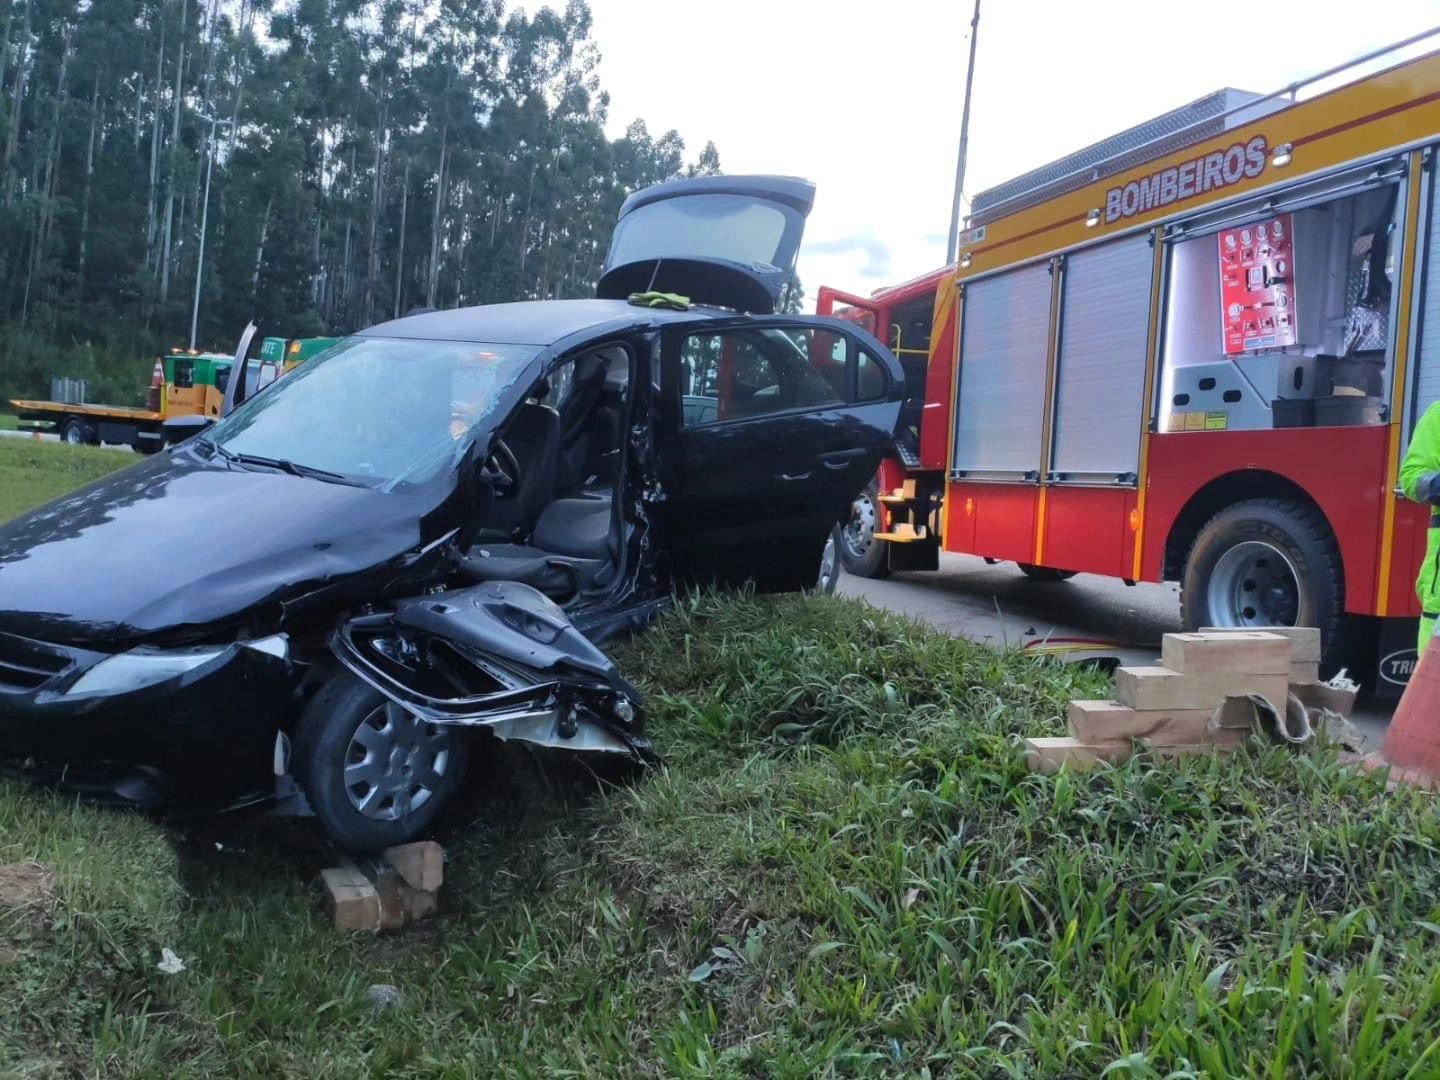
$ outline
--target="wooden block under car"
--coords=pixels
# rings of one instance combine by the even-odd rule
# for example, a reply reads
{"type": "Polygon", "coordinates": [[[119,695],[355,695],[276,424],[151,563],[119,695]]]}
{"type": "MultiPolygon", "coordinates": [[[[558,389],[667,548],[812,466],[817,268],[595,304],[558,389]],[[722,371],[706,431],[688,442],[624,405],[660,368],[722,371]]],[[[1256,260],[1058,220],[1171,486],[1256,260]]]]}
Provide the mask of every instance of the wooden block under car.
{"type": "Polygon", "coordinates": [[[1253,631],[1218,631],[1205,633],[1167,633],[1162,638],[1162,666],[1179,673],[1193,675],[1236,673],[1268,675],[1288,675],[1292,660],[1290,640],[1282,635],[1253,631]]]}
{"type": "Polygon", "coordinates": [[[399,930],[409,923],[432,917],[438,908],[435,892],[416,889],[409,885],[393,866],[376,861],[372,866],[376,891],[380,905],[379,930],[399,930]]]}
{"type": "Polygon", "coordinates": [[[394,868],[411,888],[425,892],[436,892],[443,885],[444,861],[443,848],[434,841],[421,841],[383,849],[382,858],[394,868]]]}
{"type": "Polygon", "coordinates": [[[381,910],[379,897],[374,886],[357,867],[350,865],[323,869],[321,875],[326,892],[325,899],[326,909],[336,929],[350,931],[375,930],[379,927],[381,910]]]}
{"type": "Polygon", "coordinates": [[[1067,737],[1040,737],[1025,740],[1024,749],[1027,767],[1032,771],[1054,773],[1064,766],[1080,769],[1087,769],[1099,763],[1119,763],[1127,760],[1131,753],[1129,743],[1113,743],[1085,744],[1076,739],[1067,737]]]}
{"type": "Polygon", "coordinates": [[[1290,666],[1289,678],[1292,685],[1297,684],[1311,684],[1319,682],[1319,661],[1293,661],[1290,666]]]}
{"type": "Polygon", "coordinates": [[[1205,741],[1208,734],[1208,725],[1213,709],[1166,709],[1139,711],[1116,701],[1076,700],[1069,703],[1067,717],[1070,732],[1079,742],[1090,743],[1144,739],[1160,744],[1191,744],[1205,741]]]}
{"type": "MultiPolygon", "coordinates": [[[[1319,662],[1321,658],[1321,641],[1320,630],[1316,627],[1254,627],[1253,630],[1284,636],[1291,642],[1291,662],[1319,662]]],[[[1225,628],[1211,627],[1203,627],[1198,631],[1205,634],[1234,632],[1225,628]]]]}
{"type": "Polygon", "coordinates": [[[1288,674],[1221,673],[1204,675],[1178,673],[1166,667],[1122,667],[1116,670],[1116,697],[1121,703],[1137,710],[1216,709],[1227,697],[1255,693],[1275,703],[1277,708],[1283,708],[1288,695],[1288,674]]]}
{"type": "Polygon", "coordinates": [[[1358,687],[1343,688],[1332,686],[1327,683],[1310,682],[1308,683],[1292,683],[1291,691],[1307,709],[1325,708],[1348,719],[1352,714],[1358,693],[1358,687]]]}

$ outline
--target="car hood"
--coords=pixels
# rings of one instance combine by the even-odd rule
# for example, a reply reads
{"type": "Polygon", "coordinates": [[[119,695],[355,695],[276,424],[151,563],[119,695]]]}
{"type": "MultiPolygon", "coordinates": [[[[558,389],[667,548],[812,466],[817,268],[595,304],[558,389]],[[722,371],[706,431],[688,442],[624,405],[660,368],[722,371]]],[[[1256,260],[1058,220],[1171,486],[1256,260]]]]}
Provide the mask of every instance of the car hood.
{"type": "Polygon", "coordinates": [[[203,461],[186,449],[133,465],[0,526],[0,630],[60,643],[122,645],[157,636],[178,636],[251,614],[258,605],[283,604],[367,570],[395,563],[442,535],[452,514],[443,512],[452,489],[388,493],[262,469],[247,469],[203,461]]]}

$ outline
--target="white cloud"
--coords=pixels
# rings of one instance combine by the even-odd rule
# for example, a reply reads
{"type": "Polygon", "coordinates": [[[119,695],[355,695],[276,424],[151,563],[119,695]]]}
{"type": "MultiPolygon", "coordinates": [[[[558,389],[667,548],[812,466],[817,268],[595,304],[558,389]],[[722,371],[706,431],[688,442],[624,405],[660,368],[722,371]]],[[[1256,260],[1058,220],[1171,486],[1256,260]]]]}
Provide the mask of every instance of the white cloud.
{"type": "MultiPolygon", "coordinates": [[[[971,0],[726,0],[725,4],[685,0],[658,8],[635,0],[591,0],[614,134],[642,115],[653,133],[674,127],[685,137],[690,155],[714,139],[726,172],[793,173],[816,181],[818,194],[799,268],[808,296],[823,283],[858,292],[925,273],[943,263],[963,94],[971,0]]],[[[1440,22],[1440,0],[1211,0],[1203,5],[1161,0],[983,0],[972,114],[967,192],[973,193],[1225,85],[1267,92],[1440,22]]]]}

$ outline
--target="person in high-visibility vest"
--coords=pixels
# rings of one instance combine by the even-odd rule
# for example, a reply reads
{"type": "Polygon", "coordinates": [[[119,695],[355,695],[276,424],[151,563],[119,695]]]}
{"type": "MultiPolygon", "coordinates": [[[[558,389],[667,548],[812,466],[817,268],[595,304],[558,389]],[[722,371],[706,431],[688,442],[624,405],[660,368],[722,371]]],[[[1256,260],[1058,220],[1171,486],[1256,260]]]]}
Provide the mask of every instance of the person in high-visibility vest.
{"type": "Polygon", "coordinates": [[[1409,500],[1432,506],[1425,556],[1418,573],[1416,589],[1422,612],[1416,652],[1422,656],[1434,631],[1437,617],[1440,613],[1440,575],[1437,571],[1440,560],[1440,402],[1436,402],[1427,409],[1416,426],[1400,470],[1400,480],[1403,493],[1409,500]]]}

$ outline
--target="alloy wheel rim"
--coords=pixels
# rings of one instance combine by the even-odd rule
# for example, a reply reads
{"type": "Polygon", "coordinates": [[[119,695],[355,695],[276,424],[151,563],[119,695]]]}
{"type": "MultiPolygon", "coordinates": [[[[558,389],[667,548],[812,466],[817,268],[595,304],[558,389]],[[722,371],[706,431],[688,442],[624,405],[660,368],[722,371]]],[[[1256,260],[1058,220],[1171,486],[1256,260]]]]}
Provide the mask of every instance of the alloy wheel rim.
{"type": "Polygon", "coordinates": [[[1217,626],[1236,628],[1297,625],[1300,613],[1300,588],[1299,575],[1291,559],[1277,547],[1265,541],[1246,541],[1232,547],[1221,556],[1210,576],[1207,592],[1209,614],[1217,626]]]}
{"type": "Polygon", "coordinates": [[[374,708],[357,727],[346,749],[343,784],[352,807],[371,820],[395,821],[415,812],[435,795],[450,763],[450,733],[421,719],[393,702],[374,708]]]}
{"type": "Polygon", "coordinates": [[[873,543],[876,519],[875,504],[868,492],[863,492],[852,502],[850,518],[842,530],[842,540],[848,554],[858,560],[864,557],[873,543]]]}

